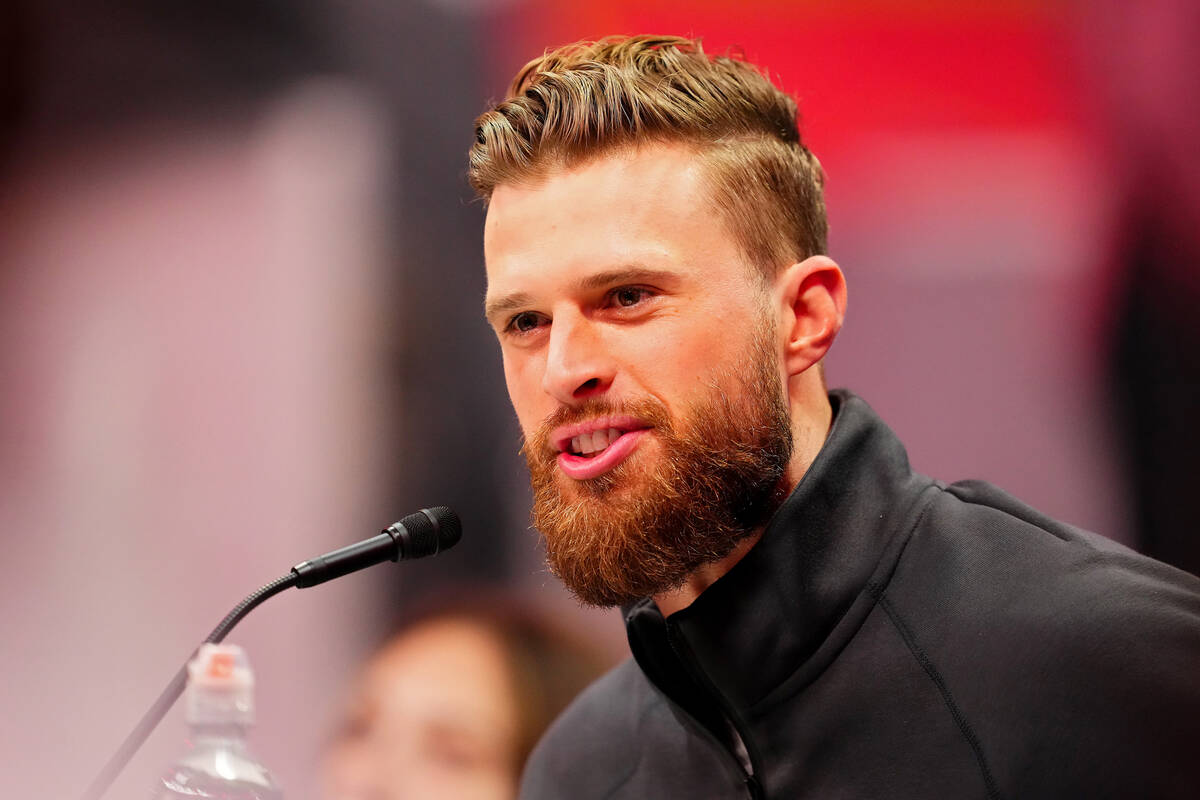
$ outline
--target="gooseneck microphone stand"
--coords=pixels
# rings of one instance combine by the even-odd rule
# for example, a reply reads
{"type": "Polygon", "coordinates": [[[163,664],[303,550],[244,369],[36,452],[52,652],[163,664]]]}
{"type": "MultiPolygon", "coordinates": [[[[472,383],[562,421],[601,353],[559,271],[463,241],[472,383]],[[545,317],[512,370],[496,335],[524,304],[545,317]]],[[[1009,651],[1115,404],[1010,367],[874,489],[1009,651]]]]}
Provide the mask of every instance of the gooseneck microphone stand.
{"type": "MultiPolygon", "coordinates": [[[[453,546],[461,537],[461,524],[457,515],[449,508],[441,506],[412,514],[395,523],[376,536],[300,563],[287,574],[267,584],[248,596],[229,613],[204,640],[203,644],[218,644],[252,610],[269,598],[291,587],[307,588],[384,561],[408,560],[434,555],[453,546]]],[[[184,691],[188,677],[187,664],[200,648],[197,648],[181,668],[82,795],[82,800],[99,800],[184,691]]]]}
{"type": "MultiPolygon", "coordinates": [[[[186,686],[188,675],[187,665],[200,649],[196,648],[171,681],[92,782],[83,796],[84,800],[99,800],[181,695],[186,686]]],[[[250,595],[229,613],[204,640],[203,644],[216,644],[221,642],[232,628],[252,610],[267,599],[296,584],[300,577],[294,573],[290,573],[266,585],[250,595]]]]}

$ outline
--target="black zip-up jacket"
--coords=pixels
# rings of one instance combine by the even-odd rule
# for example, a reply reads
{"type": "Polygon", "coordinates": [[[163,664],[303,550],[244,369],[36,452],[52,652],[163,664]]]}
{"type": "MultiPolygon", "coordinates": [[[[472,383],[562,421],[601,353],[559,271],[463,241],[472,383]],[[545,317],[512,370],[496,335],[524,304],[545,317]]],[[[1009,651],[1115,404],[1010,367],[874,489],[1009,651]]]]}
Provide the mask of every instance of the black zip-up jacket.
{"type": "Polygon", "coordinates": [[[624,609],[633,657],[589,688],[554,724],[531,758],[521,785],[524,800],[547,798],[823,798],[1200,798],[1200,580],[1093,534],[1056,522],[983,482],[944,484],[911,472],[903,446],[863,401],[846,392],[834,392],[835,421],[821,453],[750,552],[690,606],[664,619],[649,599],[624,609]]]}

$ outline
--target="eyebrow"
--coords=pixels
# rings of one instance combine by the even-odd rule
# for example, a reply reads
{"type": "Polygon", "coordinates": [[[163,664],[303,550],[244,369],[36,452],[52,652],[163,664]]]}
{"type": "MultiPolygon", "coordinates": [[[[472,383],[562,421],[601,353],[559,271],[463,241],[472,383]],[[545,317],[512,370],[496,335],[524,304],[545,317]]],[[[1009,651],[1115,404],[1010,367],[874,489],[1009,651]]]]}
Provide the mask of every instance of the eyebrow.
{"type": "MultiPolygon", "coordinates": [[[[680,277],[677,272],[637,266],[629,266],[606,271],[587,276],[575,284],[578,290],[589,291],[626,283],[647,282],[661,284],[675,283],[680,277]]],[[[490,320],[503,313],[527,306],[533,302],[533,296],[525,292],[516,292],[485,302],[485,317],[490,320]]]]}
{"type": "Polygon", "coordinates": [[[527,305],[532,301],[532,296],[523,292],[518,292],[493,300],[485,301],[485,318],[491,321],[497,316],[527,305]]]}
{"type": "Polygon", "coordinates": [[[648,268],[640,266],[630,266],[603,272],[588,276],[579,282],[579,288],[586,290],[626,283],[648,282],[655,283],[665,283],[677,281],[680,275],[675,271],[648,268]]]}

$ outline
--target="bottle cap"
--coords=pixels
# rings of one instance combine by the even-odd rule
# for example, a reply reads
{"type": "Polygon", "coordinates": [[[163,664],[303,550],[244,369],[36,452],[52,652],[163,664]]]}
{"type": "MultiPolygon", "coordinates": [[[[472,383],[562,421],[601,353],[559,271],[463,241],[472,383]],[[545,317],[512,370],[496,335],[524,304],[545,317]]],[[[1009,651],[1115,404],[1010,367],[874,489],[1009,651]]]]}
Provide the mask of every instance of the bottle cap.
{"type": "Polygon", "coordinates": [[[223,644],[203,644],[188,665],[188,683],[186,695],[186,715],[190,724],[252,724],[254,720],[254,705],[253,701],[254,679],[245,651],[239,646],[223,644]]]}

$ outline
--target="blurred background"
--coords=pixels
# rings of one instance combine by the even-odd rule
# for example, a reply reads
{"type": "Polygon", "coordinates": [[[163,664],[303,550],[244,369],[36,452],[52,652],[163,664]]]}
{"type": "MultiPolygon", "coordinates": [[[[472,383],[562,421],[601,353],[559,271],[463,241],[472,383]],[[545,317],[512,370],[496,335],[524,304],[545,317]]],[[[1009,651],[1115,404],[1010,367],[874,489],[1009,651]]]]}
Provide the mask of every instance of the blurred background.
{"type": "MultiPolygon", "coordinates": [[[[830,383],[854,388],[900,433],[916,469],[943,479],[986,478],[1055,517],[1103,533],[1191,571],[1200,571],[1192,456],[1200,447],[1200,6],[1188,0],[1121,2],[806,0],[551,2],[547,0],[371,0],[165,4],[134,0],[10,0],[0,11],[0,532],[4,545],[0,766],[6,796],[76,797],[197,643],[246,594],[314,554],[366,537],[419,506],[452,505],[465,520],[463,544],[433,561],[382,568],[268,602],[230,637],[247,648],[259,679],[258,751],[294,800],[316,798],[315,762],[353,669],[407,606],[448,585],[496,585],[528,598],[618,658],[625,647],[617,614],[579,610],[546,571],[527,519],[527,481],[493,336],[483,320],[482,212],[463,179],[474,117],[502,95],[513,72],[548,46],[619,32],[700,35],[710,53],[736,48],[800,98],[803,134],[826,168],[832,252],[851,285],[848,324],[827,363],[830,383]]],[[[176,708],[109,794],[141,797],[182,743],[184,725],[176,708]]]]}

